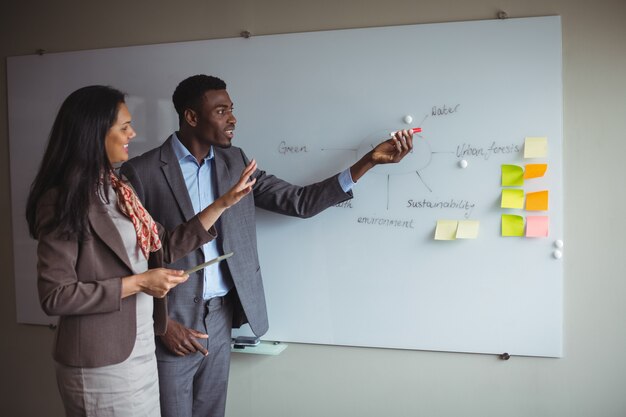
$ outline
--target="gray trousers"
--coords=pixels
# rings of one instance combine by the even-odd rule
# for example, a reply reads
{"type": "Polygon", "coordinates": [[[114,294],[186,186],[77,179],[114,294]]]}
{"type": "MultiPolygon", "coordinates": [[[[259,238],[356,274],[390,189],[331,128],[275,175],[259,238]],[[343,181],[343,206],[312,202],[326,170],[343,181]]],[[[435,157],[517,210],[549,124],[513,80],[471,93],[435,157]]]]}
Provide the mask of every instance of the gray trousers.
{"type": "Polygon", "coordinates": [[[162,417],[224,417],[225,409],[231,353],[231,333],[233,310],[232,293],[224,297],[208,300],[205,309],[204,323],[205,327],[204,332],[209,335],[208,340],[208,349],[209,353],[206,357],[199,353],[178,357],[157,358],[158,367],[161,411],[162,417]]]}

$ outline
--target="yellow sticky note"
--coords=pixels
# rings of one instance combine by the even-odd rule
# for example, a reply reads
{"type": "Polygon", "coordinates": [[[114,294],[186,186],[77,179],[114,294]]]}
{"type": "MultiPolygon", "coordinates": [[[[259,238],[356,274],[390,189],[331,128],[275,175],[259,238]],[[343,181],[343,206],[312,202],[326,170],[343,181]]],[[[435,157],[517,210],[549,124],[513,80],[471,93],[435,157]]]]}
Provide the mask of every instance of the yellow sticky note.
{"type": "Polygon", "coordinates": [[[547,164],[526,164],[524,174],[524,179],[528,179],[542,177],[545,173],[547,169],[547,164]]]}
{"type": "Polygon", "coordinates": [[[458,221],[454,220],[438,220],[437,223],[434,240],[455,240],[457,231],[458,221]]]}
{"type": "Polygon", "coordinates": [[[524,236],[524,220],[522,216],[516,215],[502,214],[501,218],[502,236],[524,236]]]}
{"type": "Polygon", "coordinates": [[[548,202],[549,194],[547,190],[542,191],[529,193],[526,196],[526,210],[533,211],[548,211],[548,202]]]}
{"type": "Polygon", "coordinates": [[[548,216],[526,216],[526,237],[548,237],[549,225],[549,220],[548,216]]]}
{"type": "Polygon", "coordinates": [[[458,222],[458,226],[456,234],[456,239],[476,239],[478,235],[479,227],[479,221],[475,220],[462,220],[458,222]]]}
{"type": "Polygon", "coordinates": [[[501,197],[501,208],[507,208],[522,209],[524,202],[524,191],[521,189],[503,189],[501,197]]]}
{"type": "Polygon", "coordinates": [[[502,179],[501,177],[502,186],[523,186],[524,182],[523,172],[523,168],[521,166],[513,165],[502,165],[501,167],[502,179]]]}
{"type": "Polygon", "coordinates": [[[525,137],[524,154],[524,158],[543,158],[547,156],[547,137],[525,137]]]}

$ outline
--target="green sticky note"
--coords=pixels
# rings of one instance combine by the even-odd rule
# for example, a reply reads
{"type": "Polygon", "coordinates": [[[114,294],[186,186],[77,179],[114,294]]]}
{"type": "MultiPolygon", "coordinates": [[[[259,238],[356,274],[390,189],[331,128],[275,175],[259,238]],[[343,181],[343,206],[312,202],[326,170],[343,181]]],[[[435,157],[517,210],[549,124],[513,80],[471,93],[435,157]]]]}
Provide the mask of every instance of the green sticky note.
{"type": "Polygon", "coordinates": [[[434,240],[455,240],[457,231],[458,221],[454,220],[438,220],[437,223],[434,240]]]}
{"type": "Polygon", "coordinates": [[[501,216],[502,230],[502,236],[524,236],[524,220],[522,216],[514,215],[504,214],[501,216]]]}
{"type": "Polygon", "coordinates": [[[521,189],[503,189],[501,199],[501,208],[505,208],[522,209],[524,202],[524,191],[521,189]]]}
{"type": "Polygon", "coordinates": [[[502,186],[524,186],[524,171],[521,166],[513,165],[502,165],[501,169],[502,175],[502,186]]]}
{"type": "Polygon", "coordinates": [[[478,235],[479,227],[479,221],[475,220],[461,220],[458,222],[458,226],[456,234],[456,239],[476,239],[478,235]]]}

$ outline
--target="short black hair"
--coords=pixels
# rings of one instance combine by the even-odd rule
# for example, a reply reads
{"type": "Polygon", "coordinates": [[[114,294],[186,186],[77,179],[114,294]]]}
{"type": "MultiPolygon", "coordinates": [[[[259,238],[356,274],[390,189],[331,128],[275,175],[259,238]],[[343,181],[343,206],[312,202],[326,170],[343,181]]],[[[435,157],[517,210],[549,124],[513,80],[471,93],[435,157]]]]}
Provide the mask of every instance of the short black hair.
{"type": "Polygon", "coordinates": [[[205,92],[211,90],[226,90],[226,83],[222,80],[216,77],[201,74],[188,77],[179,83],[174,92],[172,98],[174,106],[179,118],[179,125],[182,125],[184,118],[184,111],[189,108],[197,112],[200,108],[202,99],[205,92]]]}

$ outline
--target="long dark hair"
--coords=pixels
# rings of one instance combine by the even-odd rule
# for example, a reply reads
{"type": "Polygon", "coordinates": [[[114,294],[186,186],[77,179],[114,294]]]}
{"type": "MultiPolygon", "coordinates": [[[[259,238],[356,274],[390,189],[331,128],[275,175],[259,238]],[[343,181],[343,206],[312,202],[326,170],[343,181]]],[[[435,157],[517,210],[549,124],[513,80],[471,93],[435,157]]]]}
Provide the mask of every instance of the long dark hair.
{"type": "MultiPolygon", "coordinates": [[[[31,236],[37,238],[39,231],[36,222],[38,201],[45,193],[53,189],[57,189],[54,224],[46,225],[55,229],[65,238],[85,239],[88,220],[88,210],[90,203],[100,190],[103,174],[110,171],[112,167],[105,150],[105,139],[109,130],[116,121],[119,105],[124,102],[124,93],[107,86],[94,85],[81,88],[70,94],[62,103],[51,130],[46,150],[36,177],[31,186],[26,207],[26,216],[31,236]]],[[[104,181],[104,195],[107,195],[108,182],[104,181]]]]}

